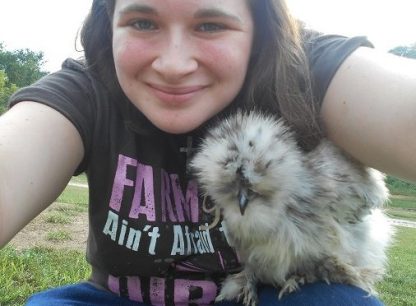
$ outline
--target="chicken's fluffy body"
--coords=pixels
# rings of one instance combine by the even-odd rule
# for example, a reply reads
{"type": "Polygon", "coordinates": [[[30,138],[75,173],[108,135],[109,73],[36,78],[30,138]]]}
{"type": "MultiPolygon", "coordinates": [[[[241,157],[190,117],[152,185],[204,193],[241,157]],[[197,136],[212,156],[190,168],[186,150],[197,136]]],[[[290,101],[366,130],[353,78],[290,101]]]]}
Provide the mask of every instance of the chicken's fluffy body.
{"type": "Polygon", "coordinates": [[[239,255],[244,267],[243,271],[227,278],[217,299],[240,299],[247,305],[257,304],[256,285],[259,282],[279,287],[280,296],[298,289],[301,284],[320,280],[354,285],[362,288],[370,293],[374,293],[374,284],[381,279],[385,271],[386,251],[392,236],[392,228],[381,209],[389,194],[384,182],[384,174],[364,166],[348,156],[328,140],[323,140],[313,151],[305,153],[298,146],[293,133],[282,121],[255,112],[239,113],[223,121],[209,132],[191,164],[204,191],[221,211],[227,228],[228,239],[239,255]],[[243,187],[247,190],[248,205],[243,212],[239,206],[238,198],[243,187]]]}

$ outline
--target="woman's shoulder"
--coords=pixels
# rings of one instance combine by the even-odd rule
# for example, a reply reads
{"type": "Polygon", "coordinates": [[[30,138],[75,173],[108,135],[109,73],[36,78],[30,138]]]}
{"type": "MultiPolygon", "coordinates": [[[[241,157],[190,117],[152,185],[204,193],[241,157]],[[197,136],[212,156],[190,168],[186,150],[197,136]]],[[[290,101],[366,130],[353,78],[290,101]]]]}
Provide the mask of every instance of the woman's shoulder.
{"type": "Polygon", "coordinates": [[[62,64],[62,69],[70,69],[75,71],[86,72],[87,70],[87,65],[85,61],[86,60],[80,59],[67,58],[62,64]]]}
{"type": "Polygon", "coordinates": [[[312,79],[315,98],[319,101],[322,102],[324,96],[333,77],[343,62],[356,50],[361,47],[373,47],[372,43],[364,36],[359,36],[349,37],[341,35],[324,33],[309,29],[303,27],[302,32],[302,40],[305,52],[309,62],[312,79]]]}
{"type": "Polygon", "coordinates": [[[62,65],[61,69],[45,76],[30,86],[22,88],[15,93],[9,100],[9,107],[11,108],[15,105],[25,101],[31,101],[31,103],[39,103],[50,107],[60,113],[70,121],[78,131],[82,139],[85,151],[85,159],[88,159],[92,144],[96,144],[98,139],[107,139],[101,136],[106,133],[112,127],[118,119],[117,105],[104,84],[94,75],[83,61],[71,59],[66,59],[62,65]]]}
{"type": "Polygon", "coordinates": [[[97,109],[100,103],[105,103],[111,98],[107,88],[95,74],[91,72],[89,68],[83,60],[66,59],[63,63],[60,69],[45,76],[29,86],[20,89],[10,98],[9,103],[10,107],[22,101],[32,101],[41,103],[56,108],[63,110],[65,113],[72,112],[76,109],[87,111],[97,109]]]}
{"type": "Polygon", "coordinates": [[[66,79],[70,79],[76,85],[87,88],[90,87],[90,90],[101,92],[108,94],[108,88],[103,81],[83,59],[79,59],[67,58],[62,64],[61,69],[49,75],[51,77],[66,79]]]}

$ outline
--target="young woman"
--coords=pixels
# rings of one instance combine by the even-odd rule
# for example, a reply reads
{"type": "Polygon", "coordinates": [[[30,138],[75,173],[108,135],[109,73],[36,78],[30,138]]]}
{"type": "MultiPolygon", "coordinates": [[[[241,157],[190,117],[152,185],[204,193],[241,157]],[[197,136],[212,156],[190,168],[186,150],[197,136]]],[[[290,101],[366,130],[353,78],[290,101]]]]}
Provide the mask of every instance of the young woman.
{"type": "MultiPolygon", "coordinates": [[[[416,179],[415,138],[408,132],[415,129],[416,97],[416,65],[412,62],[377,53],[364,37],[348,38],[323,35],[300,29],[290,16],[283,0],[199,0],[95,0],[82,32],[86,62],[67,60],[61,70],[16,93],[11,99],[11,108],[0,120],[0,244],[4,245],[23,227],[57,197],[74,174],[87,173],[90,191],[90,223],[87,258],[92,267],[91,281],[35,294],[28,301],[28,305],[203,305],[213,303],[224,275],[240,270],[238,258],[228,243],[221,223],[209,230],[204,227],[213,217],[203,212],[196,182],[187,171],[187,163],[206,127],[217,119],[239,108],[250,109],[254,107],[284,117],[297,133],[299,143],[304,150],[311,150],[325,134],[358,159],[372,167],[409,179],[416,179]]],[[[380,301],[357,288],[345,285],[316,283],[307,285],[278,301],[276,289],[266,286],[259,289],[260,305],[381,305],[380,301]]],[[[240,305],[235,300],[217,305],[240,305]]]]}

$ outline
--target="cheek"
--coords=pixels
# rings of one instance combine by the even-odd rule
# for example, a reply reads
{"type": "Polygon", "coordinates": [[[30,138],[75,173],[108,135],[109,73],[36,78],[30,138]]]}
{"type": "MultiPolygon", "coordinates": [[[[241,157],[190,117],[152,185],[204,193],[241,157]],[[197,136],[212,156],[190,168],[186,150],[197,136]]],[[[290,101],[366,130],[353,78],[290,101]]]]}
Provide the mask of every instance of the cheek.
{"type": "Polygon", "coordinates": [[[113,50],[114,62],[117,74],[120,79],[127,77],[134,77],[147,61],[149,61],[151,48],[147,45],[133,40],[129,40],[121,38],[115,37],[113,40],[113,50]]]}
{"type": "Polygon", "coordinates": [[[250,45],[244,41],[242,42],[231,42],[227,41],[219,44],[202,44],[202,50],[204,50],[205,57],[210,66],[216,73],[221,82],[225,82],[229,86],[231,82],[235,86],[241,86],[244,80],[247,71],[248,63],[250,56],[250,45]]]}

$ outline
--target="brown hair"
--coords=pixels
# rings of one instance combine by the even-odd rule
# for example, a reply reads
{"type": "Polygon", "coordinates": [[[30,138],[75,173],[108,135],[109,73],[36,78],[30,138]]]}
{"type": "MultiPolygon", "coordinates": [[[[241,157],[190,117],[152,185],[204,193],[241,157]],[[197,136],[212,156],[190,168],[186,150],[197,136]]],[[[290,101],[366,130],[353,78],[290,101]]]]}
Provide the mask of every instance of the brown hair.
{"type": "MultiPolygon", "coordinates": [[[[294,129],[301,147],[308,150],[314,147],[322,137],[322,129],[319,121],[318,109],[313,96],[308,60],[304,52],[301,31],[298,22],[291,16],[284,0],[247,0],[254,20],[255,30],[252,54],[244,86],[232,105],[249,109],[255,108],[284,118],[294,129]]],[[[112,51],[112,37],[111,22],[114,11],[115,0],[94,0],[91,10],[84,24],[81,34],[81,41],[84,48],[86,61],[90,69],[100,77],[113,94],[123,95],[116,76],[112,51]]]]}

